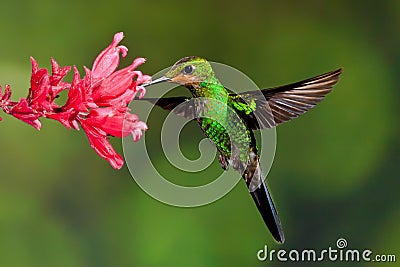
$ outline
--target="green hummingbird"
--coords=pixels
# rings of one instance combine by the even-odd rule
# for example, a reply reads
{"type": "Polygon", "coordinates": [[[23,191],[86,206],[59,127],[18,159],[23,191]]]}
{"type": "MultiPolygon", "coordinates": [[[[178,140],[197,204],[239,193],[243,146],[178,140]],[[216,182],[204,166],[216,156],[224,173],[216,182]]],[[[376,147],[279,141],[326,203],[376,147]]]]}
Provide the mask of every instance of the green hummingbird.
{"type": "Polygon", "coordinates": [[[258,209],[264,221],[275,240],[280,243],[284,243],[284,236],[280,220],[267,186],[261,172],[258,149],[253,131],[276,126],[299,116],[315,106],[319,102],[331,91],[333,86],[337,83],[342,70],[340,69],[298,82],[282,86],[257,91],[252,91],[236,94],[227,89],[219,80],[215,74],[211,65],[207,60],[197,56],[183,57],[174,64],[164,76],[147,83],[146,86],[162,82],[171,82],[186,87],[191,93],[193,97],[144,98],[146,100],[178,115],[193,119],[197,122],[204,134],[216,147],[219,153],[218,160],[224,170],[231,166],[241,174],[258,209]]]}

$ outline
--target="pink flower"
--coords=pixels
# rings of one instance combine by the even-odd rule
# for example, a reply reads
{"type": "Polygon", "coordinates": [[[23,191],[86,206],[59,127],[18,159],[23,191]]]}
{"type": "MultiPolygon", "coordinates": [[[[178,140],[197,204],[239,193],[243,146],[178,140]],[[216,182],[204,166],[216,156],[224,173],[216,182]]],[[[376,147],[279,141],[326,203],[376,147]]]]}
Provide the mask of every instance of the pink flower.
{"type": "Polygon", "coordinates": [[[100,78],[109,76],[119,65],[119,53],[121,53],[123,58],[127,55],[128,49],[124,46],[118,46],[119,42],[123,39],[123,33],[121,32],[114,35],[114,38],[111,44],[99,54],[93,64],[92,70],[93,74],[93,78],[100,78]]]}
{"type": "Polygon", "coordinates": [[[92,69],[85,68],[85,76],[82,80],[78,71],[74,66],[74,75],[72,83],[62,81],[72,68],[68,67],[60,67],[54,59],[51,60],[53,74],[49,75],[47,69],[40,69],[36,61],[31,57],[32,66],[31,85],[27,98],[23,98],[18,102],[10,101],[11,93],[10,87],[6,84],[4,95],[0,86],[0,106],[4,112],[10,114],[40,130],[41,126],[39,118],[44,117],[56,120],[68,128],[79,130],[79,125],[81,125],[87,136],[91,146],[101,157],[109,161],[113,168],[120,169],[123,165],[123,159],[114,149],[108,140],[108,136],[124,137],[131,134],[134,141],[140,140],[143,131],[147,130],[147,125],[138,119],[136,115],[130,113],[127,106],[139,92],[139,97],[143,97],[145,90],[142,84],[150,79],[149,75],[144,75],[135,69],[146,61],[143,57],[135,59],[131,65],[120,70],[116,70],[119,64],[120,56],[125,57],[128,51],[127,47],[118,45],[124,36],[122,32],[114,35],[112,43],[98,55],[93,64],[92,69]],[[62,90],[68,90],[68,98],[64,106],[58,106],[54,101],[62,90]]]}

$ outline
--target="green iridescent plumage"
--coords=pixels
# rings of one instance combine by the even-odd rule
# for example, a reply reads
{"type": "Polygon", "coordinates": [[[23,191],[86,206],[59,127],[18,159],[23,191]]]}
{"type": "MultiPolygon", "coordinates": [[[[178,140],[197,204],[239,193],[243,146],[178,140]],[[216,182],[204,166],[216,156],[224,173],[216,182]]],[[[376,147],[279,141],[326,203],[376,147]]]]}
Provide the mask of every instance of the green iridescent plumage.
{"type": "MultiPolygon", "coordinates": [[[[207,99],[204,104],[206,108],[203,107],[196,116],[203,132],[216,146],[219,152],[224,158],[228,159],[232,158],[232,143],[235,144],[238,154],[233,160],[239,165],[239,161],[244,165],[248,160],[249,150],[257,151],[253,133],[249,130],[244,121],[237,115],[236,110],[243,111],[249,115],[255,108],[255,102],[252,101],[253,104],[249,105],[235,101],[233,96],[230,95],[228,90],[223,86],[216,76],[209,62],[199,57],[190,57],[177,62],[166,74],[165,77],[176,80],[175,82],[181,83],[191,91],[194,97],[198,98],[213,99],[212,103],[207,103],[207,99]],[[190,77],[183,75],[185,68],[191,68],[191,72],[187,73],[190,77]]],[[[237,166],[242,170],[246,167],[244,166],[237,166]]]]}
{"type": "Polygon", "coordinates": [[[188,88],[192,94],[193,98],[181,97],[176,97],[156,99],[148,98],[144,99],[175,113],[197,121],[202,131],[215,145],[219,153],[219,161],[224,170],[230,165],[241,174],[249,189],[254,201],[271,233],[278,242],[284,242],[282,227],[273,202],[263,178],[260,167],[256,141],[253,130],[273,127],[297,117],[313,107],[319,102],[331,91],[333,86],[338,80],[341,70],[334,71],[292,84],[258,91],[250,91],[239,94],[233,94],[224,87],[218,79],[208,61],[199,57],[185,57],[174,64],[164,77],[152,81],[149,85],[164,81],[176,83],[188,88]]]}

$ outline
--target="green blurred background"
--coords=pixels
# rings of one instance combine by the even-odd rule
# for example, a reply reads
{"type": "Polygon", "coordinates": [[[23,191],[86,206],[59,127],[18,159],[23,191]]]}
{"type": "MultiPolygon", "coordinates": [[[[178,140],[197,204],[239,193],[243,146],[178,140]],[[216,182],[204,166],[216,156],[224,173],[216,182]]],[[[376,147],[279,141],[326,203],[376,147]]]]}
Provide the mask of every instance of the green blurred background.
{"type": "MultiPolygon", "coordinates": [[[[255,254],[266,244],[272,249],[334,248],[338,237],[347,238],[349,248],[370,249],[375,253],[399,255],[400,226],[398,165],[400,145],[396,103],[400,96],[400,5],[399,1],[227,1],[59,1],[42,0],[38,1],[1,1],[0,6],[0,84],[11,84],[15,99],[26,96],[30,74],[29,56],[35,57],[41,67],[50,67],[49,60],[52,56],[62,65],[90,66],[98,53],[109,44],[115,32],[124,31],[126,38],[121,42],[131,50],[121,65],[128,65],[134,57],[143,56],[149,59],[140,69],[150,75],[170,65],[183,56],[197,55],[233,66],[247,74],[261,87],[284,84],[343,67],[344,73],[334,92],[320,105],[302,117],[277,128],[278,140],[275,160],[268,179],[284,228],[287,242],[279,246],[272,240],[242,182],[224,198],[210,205],[189,209],[173,207],[160,203],[145,194],[133,181],[126,166],[120,171],[114,170],[90,148],[83,132],[69,131],[55,121],[44,120],[41,132],[3,113],[0,125],[0,266],[259,266],[296,265],[295,263],[259,262],[255,254]]],[[[188,152],[199,153],[192,137],[182,136],[182,145],[188,152]]],[[[148,122],[151,131],[166,113],[159,111],[160,117],[148,122]]],[[[114,139],[113,144],[122,152],[120,139],[114,139]]],[[[180,179],[201,179],[201,175],[185,176],[180,179]]],[[[196,127],[189,125],[197,138],[201,136],[196,127]]],[[[333,265],[326,261],[317,265],[333,265]]],[[[385,262],[384,266],[396,266],[385,262]]]]}

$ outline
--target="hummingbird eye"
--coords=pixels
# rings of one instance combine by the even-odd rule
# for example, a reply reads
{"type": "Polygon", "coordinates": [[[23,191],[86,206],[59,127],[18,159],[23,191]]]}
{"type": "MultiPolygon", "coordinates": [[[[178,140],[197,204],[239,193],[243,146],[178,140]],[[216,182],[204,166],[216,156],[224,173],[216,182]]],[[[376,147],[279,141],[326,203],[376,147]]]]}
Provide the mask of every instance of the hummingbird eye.
{"type": "Polygon", "coordinates": [[[183,70],[184,75],[185,74],[189,74],[193,73],[193,72],[195,68],[193,65],[187,65],[189,66],[185,66],[183,70]]]}

